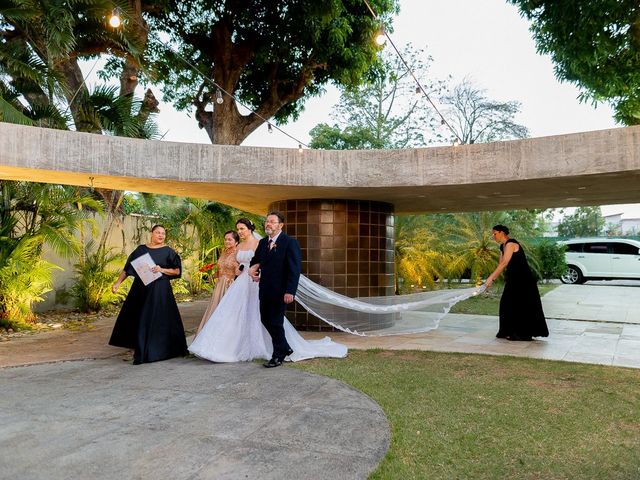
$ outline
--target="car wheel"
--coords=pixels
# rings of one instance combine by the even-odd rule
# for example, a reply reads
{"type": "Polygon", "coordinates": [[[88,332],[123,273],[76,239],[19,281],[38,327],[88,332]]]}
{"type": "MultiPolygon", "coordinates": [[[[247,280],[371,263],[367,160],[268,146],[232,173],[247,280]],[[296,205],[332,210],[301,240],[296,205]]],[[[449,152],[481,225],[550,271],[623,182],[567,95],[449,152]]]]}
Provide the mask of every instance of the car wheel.
{"type": "Polygon", "coordinates": [[[564,275],[561,276],[561,281],[566,284],[579,284],[584,283],[585,280],[580,269],[572,265],[569,265],[564,275]]]}

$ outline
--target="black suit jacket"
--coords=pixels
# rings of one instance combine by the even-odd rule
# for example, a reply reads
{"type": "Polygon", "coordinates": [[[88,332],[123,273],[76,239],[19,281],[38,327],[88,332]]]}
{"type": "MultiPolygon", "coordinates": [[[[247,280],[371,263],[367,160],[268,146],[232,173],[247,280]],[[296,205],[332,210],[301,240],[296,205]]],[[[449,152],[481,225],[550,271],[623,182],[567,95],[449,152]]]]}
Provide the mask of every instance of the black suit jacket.
{"type": "Polygon", "coordinates": [[[301,252],[297,241],[283,232],[277,237],[275,246],[268,250],[268,237],[261,238],[253,258],[249,264],[260,264],[261,277],[259,284],[260,298],[283,299],[285,292],[295,296],[301,271],[301,252]]]}

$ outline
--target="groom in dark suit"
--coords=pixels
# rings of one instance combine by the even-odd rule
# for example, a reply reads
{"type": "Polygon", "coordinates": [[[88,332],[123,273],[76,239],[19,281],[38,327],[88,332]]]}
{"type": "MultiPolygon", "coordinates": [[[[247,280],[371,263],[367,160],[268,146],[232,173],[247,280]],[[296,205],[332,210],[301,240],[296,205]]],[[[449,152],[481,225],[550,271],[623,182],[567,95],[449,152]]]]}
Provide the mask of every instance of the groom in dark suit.
{"type": "Polygon", "coordinates": [[[286,306],[294,301],[295,296],[301,271],[301,252],[297,241],[283,232],[284,216],[281,212],[271,210],[266,217],[265,230],[267,237],[261,239],[250,263],[251,267],[250,273],[254,281],[259,281],[259,294],[261,321],[272,338],[273,346],[273,357],[263,365],[268,368],[280,366],[286,357],[293,353],[286,339],[283,325],[286,306]]]}

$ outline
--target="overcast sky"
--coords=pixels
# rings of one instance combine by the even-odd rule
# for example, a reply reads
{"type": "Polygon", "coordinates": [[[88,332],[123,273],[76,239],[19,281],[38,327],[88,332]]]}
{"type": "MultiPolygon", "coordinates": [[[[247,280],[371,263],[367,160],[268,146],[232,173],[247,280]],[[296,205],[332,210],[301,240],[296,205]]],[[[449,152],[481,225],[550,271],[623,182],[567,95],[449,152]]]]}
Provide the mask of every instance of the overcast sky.
{"type": "MultiPolygon", "coordinates": [[[[425,48],[434,59],[431,70],[435,78],[445,78],[450,74],[456,82],[468,76],[480,87],[486,89],[489,97],[498,100],[515,100],[521,102],[522,110],[516,121],[529,128],[532,137],[537,137],[616,127],[611,110],[605,103],[595,107],[577,101],[579,92],[576,87],[556,80],[550,58],[537,54],[526,21],[519,16],[516,8],[502,0],[447,0],[400,0],[401,12],[394,22],[394,31],[389,34],[398,48],[409,42],[418,48],[425,48]]],[[[286,132],[303,142],[308,142],[310,129],[320,122],[329,122],[332,109],[339,99],[337,90],[330,87],[321,98],[310,99],[306,104],[305,111],[297,122],[282,126],[286,132]]],[[[202,143],[209,143],[207,135],[198,129],[194,120],[163,104],[159,120],[161,131],[166,132],[165,140],[202,143]]],[[[269,135],[264,125],[246,140],[243,145],[297,148],[297,142],[275,131],[269,135]]],[[[602,208],[605,214],[624,210],[627,216],[640,217],[640,206],[602,208]]]]}

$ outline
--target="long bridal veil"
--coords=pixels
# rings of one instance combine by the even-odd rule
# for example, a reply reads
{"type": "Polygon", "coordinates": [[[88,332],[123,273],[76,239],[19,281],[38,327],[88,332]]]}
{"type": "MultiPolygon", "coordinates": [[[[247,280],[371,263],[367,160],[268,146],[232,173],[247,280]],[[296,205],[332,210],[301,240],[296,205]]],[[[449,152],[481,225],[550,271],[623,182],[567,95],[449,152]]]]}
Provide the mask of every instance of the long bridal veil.
{"type": "Polygon", "coordinates": [[[364,336],[378,336],[426,332],[437,328],[441,320],[449,311],[454,304],[481,293],[485,290],[485,286],[471,288],[438,290],[405,295],[361,298],[351,298],[337,293],[313,282],[301,274],[296,297],[297,302],[309,312],[335,328],[352,334],[364,336]]]}
{"type": "MultiPolygon", "coordinates": [[[[462,289],[445,289],[405,295],[361,298],[352,298],[339,294],[312,281],[301,274],[295,300],[310,313],[337,329],[349,333],[362,336],[375,336],[394,335],[426,332],[437,328],[441,320],[456,303],[484,292],[486,286],[462,289]]],[[[258,239],[262,238],[255,230],[252,235],[258,239]]]]}

